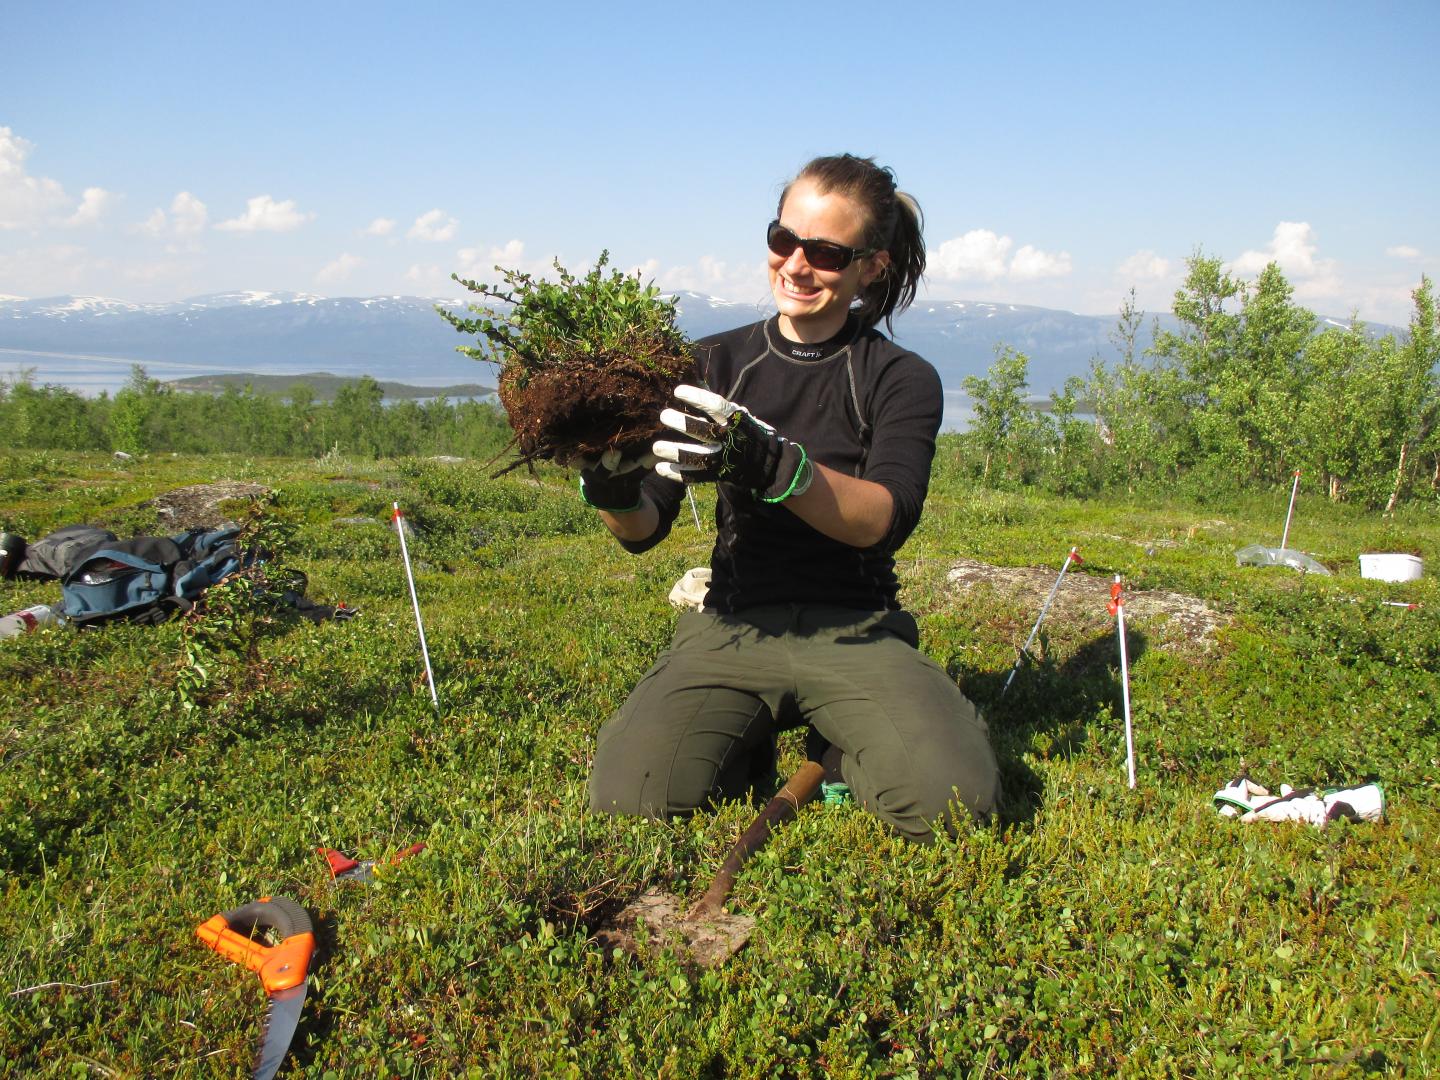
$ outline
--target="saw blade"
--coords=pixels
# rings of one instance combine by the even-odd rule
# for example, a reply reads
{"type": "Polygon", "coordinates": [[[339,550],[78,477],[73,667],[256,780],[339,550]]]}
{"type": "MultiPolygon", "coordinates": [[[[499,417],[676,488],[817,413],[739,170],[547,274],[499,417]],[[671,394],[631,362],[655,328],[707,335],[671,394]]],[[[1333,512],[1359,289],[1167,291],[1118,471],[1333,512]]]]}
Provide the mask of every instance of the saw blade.
{"type": "Polygon", "coordinates": [[[303,981],[297,985],[271,994],[262,1029],[262,1035],[252,1080],[271,1080],[277,1072],[287,1053],[301,1015],[306,995],[307,982],[303,981]]]}

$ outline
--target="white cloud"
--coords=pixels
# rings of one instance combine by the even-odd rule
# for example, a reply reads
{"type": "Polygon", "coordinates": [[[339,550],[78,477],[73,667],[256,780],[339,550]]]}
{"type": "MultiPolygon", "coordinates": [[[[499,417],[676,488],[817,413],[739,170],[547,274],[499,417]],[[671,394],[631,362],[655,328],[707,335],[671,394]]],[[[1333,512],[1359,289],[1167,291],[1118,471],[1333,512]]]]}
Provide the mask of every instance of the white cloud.
{"type": "Polygon", "coordinates": [[[1020,282],[1067,276],[1073,271],[1069,252],[1049,253],[1027,243],[1013,252],[1014,240],[988,229],[973,229],[959,237],[948,240],[928,253],[928,272],[938,280],[992,282],[1002,280],[1020,282]]]}
{"type": "Polygon", "coordinates": [[[1118,275],[1128,283],[1150,282],[1164,280],[1171,272],[1171,262],[1151,250],[1145,249],[1136,252],[1123,261],[1117,269],[1118,275]]]}
{"type": "Polygon", "coordinates": [[[208,211],[205,204],[188,191],[182,191],[176,195],[171,206],[171,217],[173,221],[175,233],[180,236],[191,236],[204,230],[208,220],[208,211]]]}
{"type": "Polygon", "coordinates": [[[1338,296],[1341,291],[1337,260],[1317,258],[1318,244],[1309,222],[1282,222],[1276,226],[1270,243],[1262,250],[1248,250],[1231,263],[1230,272],[1245,277],[1257,276],[1271,262],[1276,263],[1294,288],[1295,297],[1300,300],[1326,299],[1338,296]]]}
{"type": "Polygon", "coordinates": [[[693,263],[675,266],[660,266],[655,259],[649,260],[639,268],[652,277],[661,288],[667,291],[688,291],[719,298],[763,305],[769,302],[770,295],[766,263],[762,260],[736,265],[706,254],[693,263]]]}
{"type": "Polygon", "coordinates": [[[928,254],[927,269],[933,277],[948,280],[976,280],[993,281],[1006,276],[1006,259],[1014,241],[986,229],[974,229],[959,237],[946,241],[928,254]]]}
{"type": "MultiPolygon", "coordinates": [[[[1417,283],[1393,280],[1376,282],[1362,287],[1353,305],[1365,321],[1386,323],[1395,326],[1406,326],[1414,315],[1413,293],[1417,283]]],[[[1351,314],[1348,307],[1339,312],[1343,315],[1351,314]]]]}
{"type": "Polygon", "coordinates": [[[456,253],[456,272],[463,278],[468,278],[472,279],[489,274],[494,267],[494,260],[483,256],[479,248],[463,248],[456,253]]]}
{"type": "Polygon", "coordinates": [[[1009,276],[1013,281],[1025,281],[1068,276],[1072,269],[1071,258],[1068,252],[1053,254],[1042,251],[1030,245],[1025,245],[1018,250],[1010,263],[1009,276]]]}
{"type": "Polygon", "coordinates": [[[392,234],[397,224],[395,220],[377,216],[363,231],[363,235],[375,237],[384,237],[392,234]]]}
{"type": "Polygon", "coordinates": [[[509,263],[519,263],[524,257],[525,244],[517,239],[511,239],[502,247],[491,247],[488,257],[494,262],[502,264],[509,263]]]}
{"type": "Polygon", "coordinates": [[[7,252],[0,251],[0,293],[35,296],[68,293],[103,292],[106,284],[112,280],[118,269],[114,259],[94,256],[86,247],[69,244],[53,244],[7,252]]]}
{"type": "Polygon", "coordinates": [[[653,281],[660,267],[659,260],[652,257],[643,263],[631,266],[622,271],[628,276],[637,277],[646,282],[653,281]]]}
{"type": "Polygon", "coordinates": [[[205,204],[188,191],[182,191],[173,198],[168,215],[164,209],[156,208],[146,220],[133,227],[133,231],[159,238],[165,238],[173,240],[165,247],[169,254],[200,251],[197,239],[206,227],[208,220],[208,211],[205,204]]]}
{"type": "Polygon", "coordinates": [[[363,258],[347,253],[343,253],[317,272],[316,280],[323,283],[331,283],[347,280],[354,270],[366,264],[363,258]]]}
{"type": "Polygon", "coordinates": [[[142,299],[141,293],[153,291],[153,300],[172,300],[178,296],[194,295],[196,283],[206,269],[197,260],[168,258],[147,259],[132,247],[120,258],[99,254],[82,245],[65,243],[37,245],[8,252],[0,249],[0,292],[32,296],[68,294],[118,296],[128,299],[142,299]]]}
{"type": "Polygon", "coordinates": [[[1243,253],[1230,264],[1232,272],[1246,276],[1258,274],[1271,262],[1276,262],[1287,275],[1308,276],[1314,273],[1315,264],[1314,255],[1317,248],[1311,227],[1307,222],[1282,222],[1275,227],[1271,242],[1262,250],[1250,250],[1243,253]]]}
{"type": "Polygon", "coordinates": [[[168,227],[167,215],[163,209],[156,208],[146,220],[134,226],[134,230],[141,233],[157,236],[163,235],[168,227]]]}
{"type": "MultiPolygon", "coordinates": [[[[653,283],[666,292],[689,291],[724,299],[763,306],[771,302],[765,260],[759,259],[739,264],[727,262],[712,255],[704,255],[691,264],[669,265],[655,256],[617,268],[627,275],[638,275],[644,283],[653,283]]],[[[461,248],[456,252],[451,266],[460,277],[494,285],[499,282],[496,266],[552,280],[555,275],[553,254],[542,256],[529,253],[525,241],[511,239],[500,245],[461,248]]],[[[406,281],[422,284],[432,283],[440,272],[435,266],[416,264],[405,273],[406,281]]],[[[562,257],[561,261],[572,274],[582,276],[592,270],[589,262],[562,257]]]]}
{"type": "Polygon", "coordinates": [[[268,193],[248,199],[246,212],[242,216],[218,223],[215,228],[219,230],[243,232],[286,232],[295,230],[308,221],[313,219],[315,215],[298,211],[294,200],[276,201],[268,193]]]}
{"type": "Polygon", "coordinates": [[[1422,255],[1421,250],[1409,245],[1396,245],[1386,249],[1385,254],[1391,257],[1410,260],[1420,259],[1422,255]]]}
{"type": "Polygon", "coordinates": [[[447,217],[441,209],[433,209],[417,218],[406,234],[408,238],[431,242],[447,242],[453,239],[458,229],[458,221],[452,217],[447,217]]]}
{"type": "Polygon", "coordinates": [[[11,128],[0,125],[0,230],[34,227],[46,223],[62,213],[72,202],[58,182],[47,178],[29,176],[24,163],[33,147],[30,142],[14,134],[11,128]]]}
{"type": "Polygon", "coordinates": [[[525,246],[520,239],[511,239],[501,247],[492,246],[487,249],[475,247],[464,248],[457,251],[455,272],[463,278],[493,281],[496,265],[502,266],[506,269],[521,270],[543,277],[551,268],[549,261],[535,260],[532,265],[526,265],[525,246]]]}
{"type": "Polygon", "coordinates": [[[90,187],[85,190],[80,204],[75,211],[66,221],[66,225],[73,227],[88,225],[98,222],[112,203],[113,195],[100,187],[90,187]]]}

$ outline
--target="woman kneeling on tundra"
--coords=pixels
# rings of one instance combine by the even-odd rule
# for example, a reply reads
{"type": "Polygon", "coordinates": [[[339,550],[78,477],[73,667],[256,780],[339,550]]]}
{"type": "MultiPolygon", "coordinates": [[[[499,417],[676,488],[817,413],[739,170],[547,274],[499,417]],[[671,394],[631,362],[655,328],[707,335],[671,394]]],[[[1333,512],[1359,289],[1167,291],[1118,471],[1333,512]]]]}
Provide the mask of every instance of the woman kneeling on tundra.
{"type": "Polygon", "coordinates": [[[917,622],[899,604],[894,555],[919,522],[943,409],[940,377],[925,360],[898,347],[875,328],[911,303],[926,265],[919,207],[874,160],[847,155],[812,160],[785,189],[767,233],[769,275],[777,316],[696,342],[694,378],[675,392],[679,407],[661,415],[677,437],[654,444],[656,464],[628,462],[582,469],[582,493],[627,551],[641,554],[668,536],[690,483],[717,483],[716,538],[704,608],[681,615],[671,644],[600,732],[589,789],[592,809],[664,817],[690,813],[714,799],[740,798],[775,779],[777,731],[809,725],[813,748],[826,744],[855,800],[909,839],[929,841],[938,828],[954,834],[957,814],[987,819],[999,795],[998,772],[985,723],[941,667],[919,652],[917,622]]]}

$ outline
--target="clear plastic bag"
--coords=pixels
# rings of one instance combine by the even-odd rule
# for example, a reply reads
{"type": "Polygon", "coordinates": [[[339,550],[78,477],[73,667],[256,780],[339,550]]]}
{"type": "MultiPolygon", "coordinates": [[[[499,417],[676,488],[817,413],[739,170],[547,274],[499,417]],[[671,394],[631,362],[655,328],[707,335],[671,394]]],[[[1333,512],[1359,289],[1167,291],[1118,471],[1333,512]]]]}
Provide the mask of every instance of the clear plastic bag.
{"type": "Polygon", "coordinates": [[[1310,556],[1294,549],[1279,547],[1271,547],[1257,544],[1245,547],[1236,552],[1237,566],[1287,566],[1302,572],[1329,576],[1331,571],[1310,556]]]}

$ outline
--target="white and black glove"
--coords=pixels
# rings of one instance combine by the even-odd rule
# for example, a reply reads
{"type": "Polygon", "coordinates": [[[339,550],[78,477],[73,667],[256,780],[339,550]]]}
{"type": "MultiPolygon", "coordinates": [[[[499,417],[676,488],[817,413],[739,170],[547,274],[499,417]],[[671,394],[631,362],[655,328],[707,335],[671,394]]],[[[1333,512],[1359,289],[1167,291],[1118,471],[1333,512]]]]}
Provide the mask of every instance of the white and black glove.
{"type": "Polygon", "coordinates": [[[599,459],[580,458],[571,463],[579,468],[581,497],[586,503],[595,509],[615,513],[631,512],[640,509],[643,481],[655,464],[655,456],[648,454],[629,459],[623,458],[618,448],[604,451],[599,459]]]}
{"type": "Polygon", "coordinates": [[[1241,822],[1274,821],[1300,821],[1323,828],[1327,822],[1342,817],[1355,821],[1378,821],[1384,817],[1384,788],[1375,783],[1349,789],[1318,792],[1312,789],[1295,790],[1282,783],[1279,796],[1271,795],[1266,789],[1241,778],[1216,793],[1214,800],[1218,810],[1223,816],[1238,816],[1241,822]]]}
{"type": "Polygon", "coordinates": [[[651,447],[658,461],[657,474],[686,483],[721,481],[746,489],[763,502],[778,503],[807,490],[813,478],[813,465],[803,446],[779,435],[774,428],[753,416],[746,408],[705,389],[682,384],[673,391],[677,400],[701,412],[700,416],[668,408],[661,412],[660,423],[695,441],[685,442],[658,440],[651,447]]]}

